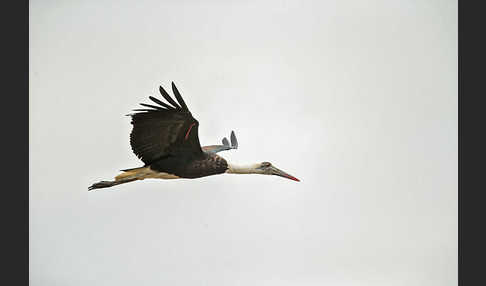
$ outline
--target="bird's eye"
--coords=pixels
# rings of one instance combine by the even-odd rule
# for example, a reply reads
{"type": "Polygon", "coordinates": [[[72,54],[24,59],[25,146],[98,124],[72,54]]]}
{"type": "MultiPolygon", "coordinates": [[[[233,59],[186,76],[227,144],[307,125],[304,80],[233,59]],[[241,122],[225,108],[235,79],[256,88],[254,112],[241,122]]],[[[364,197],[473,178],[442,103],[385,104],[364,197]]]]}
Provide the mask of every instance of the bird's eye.
{"type": "Polygon", "coordinates": [[[262,162],[261,167],[266,168],[271,166],[271,163],[267,162],[262,162]]]}

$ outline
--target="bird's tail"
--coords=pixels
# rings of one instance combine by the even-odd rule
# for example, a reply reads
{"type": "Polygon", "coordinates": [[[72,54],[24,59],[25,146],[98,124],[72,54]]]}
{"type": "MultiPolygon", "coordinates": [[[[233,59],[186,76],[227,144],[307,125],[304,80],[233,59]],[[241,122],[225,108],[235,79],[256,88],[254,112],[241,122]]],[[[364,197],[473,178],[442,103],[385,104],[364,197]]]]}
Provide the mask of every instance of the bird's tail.
{"type": "Polygon", "coordinates": [[[147,174],[147,167],[139,167],[141,168],[136,168],[123,170],[122,169],[123,173],[117,176],[116,176],[114,181],[102,181],[95,183],[88,188],[89,191],[95,189],[112,187],[113,186],[130,182],[138,180],[142,180],[144,179],[146,174],[147,174]]]}

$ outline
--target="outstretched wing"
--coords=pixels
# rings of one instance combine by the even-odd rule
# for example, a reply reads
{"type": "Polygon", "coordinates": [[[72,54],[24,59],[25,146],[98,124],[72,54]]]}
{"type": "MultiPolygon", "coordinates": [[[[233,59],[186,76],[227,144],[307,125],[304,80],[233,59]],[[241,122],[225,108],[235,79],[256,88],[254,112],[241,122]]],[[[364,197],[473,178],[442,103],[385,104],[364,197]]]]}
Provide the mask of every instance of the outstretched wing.
{"type": "Polygon", "coordinates": [[[192,116],[174,83],[172,81],[172,89],[177,102],[160,86],[159,91],[168,103],[165,103],[154,97],[148,97],[158,105],[153,105],[141,103],[147,109],[135,109],[138,113],[131,114],[133,128],[130,137],[130,142],[133,152],[147,165],[148,165],[160,159],[170,156],[177,156],[185,153],[190,154],[201,154],[202,150],[199,142],[198,133],[198,121],[192,116]]]}
{"type": "Polygon", "coordinates": [[[238,145],[238,144],[234,131],[232,131],[230,136],[231,144],[231,146],[227,139],[225,136],[222,140],[223,145],[216,145],[204,146],[203,145],[202,150],[207,153],[216,153],[227,150],[236,149],[237,149],[238,145]]]}

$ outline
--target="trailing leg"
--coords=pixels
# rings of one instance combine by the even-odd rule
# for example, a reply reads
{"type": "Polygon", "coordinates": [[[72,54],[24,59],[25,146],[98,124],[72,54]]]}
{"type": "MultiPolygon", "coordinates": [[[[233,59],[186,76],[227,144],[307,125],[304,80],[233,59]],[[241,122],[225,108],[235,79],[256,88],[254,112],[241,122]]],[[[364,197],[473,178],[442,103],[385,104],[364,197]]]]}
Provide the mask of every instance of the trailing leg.
{"type": "Polygon", "coordinates": [[[113,186],[130,182],[138,180],[142,180],[144,179],[147,172],[147,167],[142,167],[140,168],[135,168],[131,169],[123,170],[122,169],[123,173],[117,176],[116,176],[114,181],[102,181],[95,183],[88,188],[89,191],[95,189],[112,187],[113,186]]]}

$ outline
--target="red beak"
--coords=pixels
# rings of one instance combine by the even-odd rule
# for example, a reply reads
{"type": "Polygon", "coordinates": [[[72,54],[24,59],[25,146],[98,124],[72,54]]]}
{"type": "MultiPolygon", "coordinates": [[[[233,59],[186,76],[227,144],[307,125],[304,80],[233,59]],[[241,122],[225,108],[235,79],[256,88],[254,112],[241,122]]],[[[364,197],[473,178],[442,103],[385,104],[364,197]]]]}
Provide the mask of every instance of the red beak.
{"type": "Polygon", "coordinates": [[[299,179],[294,177],[290,175],[284,177],[286,177],[286,178],[296,181],[300,182],[300,180],[299,179]]]}
{"type": "Polygon", "coordinates": [[[283,177],[289,179],[299,182],[301,181],[297,178],[287,173],[272,166],[272,174],[275,175],[283,177]]]}

